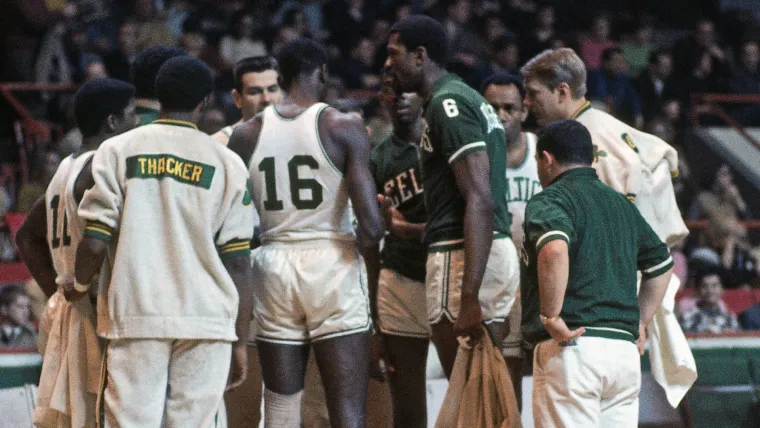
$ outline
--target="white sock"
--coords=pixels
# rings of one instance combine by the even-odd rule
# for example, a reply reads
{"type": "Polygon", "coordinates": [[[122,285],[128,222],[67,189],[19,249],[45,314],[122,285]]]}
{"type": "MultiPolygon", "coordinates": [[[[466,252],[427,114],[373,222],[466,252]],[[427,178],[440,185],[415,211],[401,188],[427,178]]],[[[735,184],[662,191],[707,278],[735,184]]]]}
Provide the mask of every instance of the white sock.
{"type": "Polygon", "coordinates": [[[264,403],[265,407],[264,418],[264,428],[300,428],[301,424],[301,399],[303,390],[291,395],[284,395],[273,392],[265,388],[264,395],[264,403]]]}

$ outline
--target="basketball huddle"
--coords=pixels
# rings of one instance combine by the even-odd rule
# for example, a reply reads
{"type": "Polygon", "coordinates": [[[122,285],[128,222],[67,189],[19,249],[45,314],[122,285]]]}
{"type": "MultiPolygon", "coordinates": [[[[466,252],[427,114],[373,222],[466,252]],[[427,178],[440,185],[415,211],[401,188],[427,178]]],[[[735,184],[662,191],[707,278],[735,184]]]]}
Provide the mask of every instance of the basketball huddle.
{"type": "Polygon", "coordinates": [[[536,426],[637,426],[640,359],[647,327],[671,282],[672,262],[667,246],[686,234],[671,192],[655,196],[639,172],[646,166],[638,152],[656,147],[674,170],[672,148],[592,107],[585,98],[585,66],[570,48],[542,52],[523,67],[521,76],[495,74],[477,91],[446,70],[446,34],[440,23],[426,16],[412,16],[392,26],[380,100],[391,113],[394,131],[386,140],[371,148],[362,117],[325,105],[328,56],[323,46],[304,38],[283,45],[275,58],[251,57],[236,64],[233,97],[243,119],[211,136],[196,129],[214,85],[210,69],[180,49],[159,46],[142,51],[133,64],[134,85],[109,78],[86,82],[73,97],[76,119],[83,136],[83,148],[62,162],[45,195],[34,206],[17,236],[19,248],[36,281],[50,298],[35,421],[38,426],[169,427],[224,427],[224,392],[238,389],[258,409],[263,379],[264,427],[311,426],[300,414],[310,352],[316,361],[331,427],[365,427],[369,378],[388,379],[395,427],[427,427],[425,368],[431,340],[447,377],[452,373],[461,339],[500,347],[516,391],[520,391],[524,342],[535,348],[533,410],[536,426]],[[543,127],[538,136],[521,130],[530,109],[543,127]]]}

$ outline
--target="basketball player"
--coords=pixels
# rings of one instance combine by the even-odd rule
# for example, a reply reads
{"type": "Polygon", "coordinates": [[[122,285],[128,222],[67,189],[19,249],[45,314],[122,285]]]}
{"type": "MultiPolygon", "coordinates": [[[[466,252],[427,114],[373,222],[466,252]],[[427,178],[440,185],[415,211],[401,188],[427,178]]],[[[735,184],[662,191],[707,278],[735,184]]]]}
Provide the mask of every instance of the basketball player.
{"type": "MultiPolygon", "coordinates": [[[[83,144],[77,152],[64,159],[53,177],[45,195],[35,203],[17,234],[16,239],[22,259],[48,298],[59,292],[71,297],[74,283],[74,265],[77,246],[83,237],[85,222],[77,215],[77,208],[86,189],[92,187],[91,161],[96,149],[107,139],[134,128],[137,123],[133,86],[115,79],[96,79],[81,86],[75,94],[73,102],[76,122],[83,135],[83,144]]],[[[34,416],[35,425],[43,428],[66,427],[94,427],[96,423],[96,402],[100,377],[100,361],[102,357],[95,329],[95,311],[90,298],[84,298],[69,302],[59,298],[54,311],[46,349],[40,350],[44,357],[34,416]]]]}
{"type": "Polygon", "coordinates": [[[418,145],[422,132],[422,100],[414,93],[395,94],[392,75],[386,70],[383,75],[382,103],[390,110],[393,121],[393,134],[372,149],[372,168],[380,200],[384,205],[385,222],[389,230],[385,238],[382,253],[382,268],[379,273],[378,290],[376,299],[379,333],[391,369],[388,374],[393,404],[394,427],[427,428],[426,401],[426,364],[429,345],[430,329],[427,319],[425,293],[425,275],[426,249],[422,241],[426,218],[423,190],[418,158],[418,145]]]}
{"type": "MultiPolygon", "coordinates": [[[[520,252],[523,246],[523,223],[525,207],[529,199],[541,190],[535,159],[536,136],[529,132],[522,132],[522,122],[527,118],[528,112],[523,103],[525,91],[521,77],[505,73],[498,73],[488,77],[481,86],[481,93],[498,114],[505,130],[507,158],[507,206],[512,217],[511,232],[513,241],[520,252]]],[[[509,315],[509,332],[502,344],[502,351],[513,382],[515,392],[520,406],[522,402],[522,361],[523,357],[522,340],[520,332],[521,307],[519,295],[509,315]]]]}
{"type": "Polygon", "coordinates": [[[593,107],[585,97],[586,89],[586,69],[582,61],[572,49],[561,48],[543,52],[526,63],[520,72],[525,76],[526,96],[525,103],[534,114],[539,124],[543,125],[560,119],[575,119],[587,127],[592,136],[595,149],[593,165],[602,181],[634,202],[655,231],[666,244],[672,246],[686,236],[688,232],[677,207],[671,178],[678,177],[677,153],[671,146],[657,137],[640,131],[593,107]]]}
{"type": "Polygon", "coordinates": [[[104,142],[94,156],[92,166],[95,186],[84,194],[78,214],[87,221],[85,236],[77,249],[75,290],[86,291],[108,255],[98,294],[98,334],[107,340],[99,405],[104,426],[213,426],[226,386],[233,389],[245,380],[247,368],[246,345],[252,310],[250,246],[253,230],[250,192],[244,165],[234,154],[195,127],[214,85],[210,68],[196,59],[185,56],[171,59],[162,66],[156,79],[156,93],[162,107],[157,121],[104,142]]]}
{"type": "MultiPolygon", "coordinates": [[[[278,77],[277,63],[274,58],[267,56],[257,56],[243,59],[237,62],[234,68],[233,73],[235,84],[232,94],[235,104],[241,111],[242,117],[240,121],[217,132],[213,137],[226,146],[234,128],[250,119],[271,103],[279,103],[283,96],[277,81],[278,77]]],[[[258,354],[255,345],[255,322],[250,329],[250,337],[248,343],[248,361],[249,367],[247,379],[241,387],[227,393],[225,399],[228,409],[228,418],[231,425],[242,424],[246,426],[257,426],[261,417],[260,408],[262,389],[261,371],[258,354]]],[[[258,213],[254,210],[255,237],[253,245],[258,245],[259,225],[258,213]]]]}
{"type": "Polygon", "coordinates": [[[388,46],[388,63],[401,91],[418,93],[425,101],[425,125],[421,141],[421,162],[424,192],[428,216],[425,231],[425,240],[428,245],[426,280],[428,320],[432,327],[432,337],[446,375],[450,376],[458,347],[457,336],[468,336],[474,341],[480,339],[482,322],[487,324],[495,344],[504,340],[506,328],[505,320],[514,302],[519,282],[519,270],[515,246],[509,238],[511,220],[506,201],[506,158],[503,125],[494,111],[484,98],[454,75],[446,72],[446,35],[442,25],[429,17],[416,15],[396,23],[392,28],[388,46]]]}
{"type": "Polygon", "coordinates": [[[382,218],[370,169],[370,147],[363,123],[353,115],[341,113],[320,102],[326,91],[328,57],[322,45],[307,39],[298,39],[283,46],[276,59],[280,67],[280,83],[286,95],[281,104],[270,106],[234,131],[228,146],[247,163],[250,172],[255,206],[261,218],[262,246],[253,258],[254,274],[262,283],[255,288],[255,318],[259,329],[257,340],[265,386],[265,424],[269,427],[300,427],[300,402],[310,345],[313,349],[324,384],[330,421],[334,428],[365,427],[365,401],[369,372],[370,319],[368,293],[376,263],[372,253],[383,234],[382,218]],[[349,197],[358,221],[358,234],[352,229],[349,197]],[[368,276],[359,252],[367,254],[368,276]]]}
{"type": "Polygon", "coordinates": [[[147,48],[136,55],[130,71],[132,82],[136,89],[136,97],[137,115],[140,121],[140,125],[146,125],[151,123],[157,119],[160,108],[160,104],[156,96],[156,92],[155,83],[157,74],[161,66],[168,60],[174,57],[188,55],[186,51],[180,48],[162,45],[158,45],[147,48]]]}
{"type": "Polygon", "coordinates": [[[622,195],[602,183],[591,165],[594,156],[591,135],[580,122],[566,119],[549,124],[539,134],[536,159],[543,190],[529,201],[525,213],[525,243],[523,279],[523,331],[528,342],[535,345],[533,403],[534,420],[536,428],[585,427],[609,427],[636,428],[638,424],[642,348],[636,348],[642,325],[647,325],[661,304],[672,273],[673,261],[668,250],[636,208],[622,195]],[[637,297],[637,269],[644,275],[637,297]]]}
{"type": "Polygon", "coordinates": [[[225,127],[212,136],[226,145],[235,127],[247,121],[269,105],[279,103],[283,97],[278,81],[278,67],[274,58],[267,56],[257,56],[243,59],[237,62],[233,70],[233,75],[236,87],[231,91],[236,107],[241,111],[242,119],[235,124],[225,127]]]}

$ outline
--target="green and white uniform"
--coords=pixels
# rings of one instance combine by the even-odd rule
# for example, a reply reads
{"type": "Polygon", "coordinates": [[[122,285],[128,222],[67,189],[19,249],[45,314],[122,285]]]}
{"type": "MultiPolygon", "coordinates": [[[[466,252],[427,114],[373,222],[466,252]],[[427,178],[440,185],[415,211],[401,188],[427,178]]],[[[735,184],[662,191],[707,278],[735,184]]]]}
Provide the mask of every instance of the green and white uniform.
{"type": "Polygon", "coordinates": [[[640,315],[637,294],[637,269],[646,277],[656,277],[666,272],[674,264],[669,251],[631,202],[599,180],[594,168],[575,168],[565,172],[528,202],[524,226],[525,234],[524,268],[522,281],[523,335],[528,342],[537,344],[534,353],[534,416],[537,426],[608,426],[635,427],[638,420],[638,392],[640,385],[640,359],[636,345],[640,315]],[[574,343],[560,344],[552,340],[540,321],[540,306],[537,265],[538,255],[543,246],[555,240],[563,240],[568,243],[569,259],[569,278],[560,315],[570,329],[586,327],[586,333],[574,343]]]}
{"type": "MultiPolygon", "coordinates": [[[[382,268],[380,272],[377,297],[379,326],[382,333],[410,337],[428,337],[430,332],[427,316],[425,298],[425,276],[426,248],[422,242],[400,238],[392,234],[386,234],[382,254],[382,268]]],[[[419,148],[415,145],[391,135],[372,150],[371,165],[378,193],[383,194],[390,191],[394,207],[411,223],[424,223],[426,219],[425,203],[419,165],[419,148]]]]}
{"type": "Polygon", "coordinates": [[[322,144],[319,134],[320,115],[329,106],[317,102],[292,119],[281,117],[273,105],[264,109],[262,126],[256,147],[248,163],[254,204],[260,216],[262,246],[253,254],[253,272],[258,281],[255,290],[255,315],[258,328],[257,340],[275,343],[298,345],[370,330],[369,301],[364,263],[355,243],[356,237],[351,221],[348,187],[342,172],[333,165],[322,144]]]}
{"type": "Polygon", "coordinates": [[[514,302],[519,282],[519,270],[516,251],[510,237],[511,218],[507,207],[506,192],[506,154],[504,130],[500,120],[493,109],[482,96],[453,74],[447,74],[436,82],[425,105],[425,123],[421,145],[421,160],[428,218],[424,238],[428,246],[426,281],[429,323],[436,324],[445,316],[452,322],[457,318],[461,301],[461,288],[464,269],[464,221],[466,201],[459,191],[451,165],[476,151],[487,151],[490,165],[489,178],[495,211],[494,226],[494,240],[479,295],[484,321],[504,321],[514,302]]]}
{"type": "MultiPolygon", "coordinates": [[[[525,157],[520,165],[515,168],[507,168],[507,202],[509,211],[512,216],[511,233],[513,241],[518,250],[518,254],[522,253],[524,235],[523,230],[523,224],[526,206],[531,197],[542,190],[537,169],[537,164],[535,159],[537,138],[535,134],[528,132],[524,132],[526,147],[525,157]]],[[[520,331],[521,325],[522,307],[521,307],[519,292],[516,301],[508,316],[509,332],[507,336],[502,342],[502,352],[505,357],[518,357],[522,355],[522,336],[520,331]]]]}

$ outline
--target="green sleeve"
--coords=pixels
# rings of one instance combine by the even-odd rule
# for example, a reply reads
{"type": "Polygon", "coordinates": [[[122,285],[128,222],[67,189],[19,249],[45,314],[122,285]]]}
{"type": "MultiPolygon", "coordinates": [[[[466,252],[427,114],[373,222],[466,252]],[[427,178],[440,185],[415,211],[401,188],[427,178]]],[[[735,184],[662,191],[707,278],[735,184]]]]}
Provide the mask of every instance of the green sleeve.
{"type": "Polygon", "coordinates": [[[462,159],[468,154],[480,150],[486,150],[485,136],[482,123],[485,119],[474,104],[459,96],[451,95],[444,95],[435,98],[430,102],[428,115],[431,141],[434,150],[445,156],[450,164],[462,159]]]}
{"type": "Polygon", "coordinates": [[[638,268],[642,273],[643,277],[648,278],[656,277],[666,272],[672,267],[674,263],[668,248],[660,239],[650,226],[636,209],[636,213],[638,234],[638,245],[639,243],[637,262],[638,268]]]}
{"type": "Polygon", "coordinates": [[[525,238],[525,247],[530,246],[535,249],[537,255],[543,246],[554,240],[562,240],[570,244],[574,239],[574,229],[572,221],[567,209],[557,200],[550,197],[545,191],[534,196],[528,203],[526,207],[524,226],[525,238]]]}

